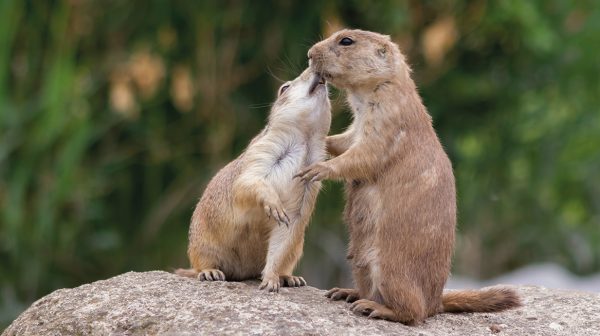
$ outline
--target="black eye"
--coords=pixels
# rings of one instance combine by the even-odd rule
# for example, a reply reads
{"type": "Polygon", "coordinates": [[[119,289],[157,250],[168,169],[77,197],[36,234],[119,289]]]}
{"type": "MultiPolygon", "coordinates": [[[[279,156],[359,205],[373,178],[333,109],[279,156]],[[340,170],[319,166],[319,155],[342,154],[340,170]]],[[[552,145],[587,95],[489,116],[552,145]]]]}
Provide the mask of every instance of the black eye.
{"type": "Polygon", "coordinates": [[[281,86],[279,90],[279,95],[283,94],[290,86],[290,84],[285,84],[281,86]]]}
{"type": "Polygon", "coordinates": [[[340,40],[339,44],[344,46],[348,46],[354,43],[354,42],[351,38],[345,37],[340,40]]]}

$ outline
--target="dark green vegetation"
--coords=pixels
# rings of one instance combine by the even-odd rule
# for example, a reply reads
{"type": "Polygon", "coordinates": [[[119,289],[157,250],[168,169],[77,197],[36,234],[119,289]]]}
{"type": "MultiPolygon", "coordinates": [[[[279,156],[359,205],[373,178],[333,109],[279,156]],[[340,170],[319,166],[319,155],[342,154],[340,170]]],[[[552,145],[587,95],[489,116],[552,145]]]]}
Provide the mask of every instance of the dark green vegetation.
{"type": "MultiPolygon", "coordinates": [[[[581,274],[600,270],[600,9],[596,1],[547,0],[463,1],[347,1],[327,2],[251,1],[46,1],[0,0],[0,326],[7,324],[26,304],[50,291],[112,276],[130,270],[168,269],[186,265],[187,230],[190,214],[205,184],[218,169],[237,155],[262,127],[280,81],[274,78],[291,79],[305,67],[308,47],[340,26],[359,27],[392,35],[410,59],[415,79],[456,170],[459,202],[459,233],[454,272],[477,277],[490,277],[531,262],[556,261],[581,274]]],[[[343,200],[340,183],[327,183],[308,233],[304,258],[298,271],[313,285],[324,287],[340,283],[345,271],[345,235],[341,215],[343,200]]],[[[344,129],[349,119],[341,95],[335,93],[334,133],[344,129]]]]}

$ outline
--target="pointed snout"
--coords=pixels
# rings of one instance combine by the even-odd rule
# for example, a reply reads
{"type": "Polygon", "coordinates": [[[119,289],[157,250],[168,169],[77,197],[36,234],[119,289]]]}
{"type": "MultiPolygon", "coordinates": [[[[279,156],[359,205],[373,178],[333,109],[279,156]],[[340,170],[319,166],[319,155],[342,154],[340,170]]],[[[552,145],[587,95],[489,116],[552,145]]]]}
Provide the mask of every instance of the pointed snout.
{"type": "Polygon", "coordinates": [[[316,57],[318,57],[321,51],[323,42],[321,42],[323,41],[315,43],[309,50],[308,49],[307,56],[309,60],[313,60],[316,57]]]}

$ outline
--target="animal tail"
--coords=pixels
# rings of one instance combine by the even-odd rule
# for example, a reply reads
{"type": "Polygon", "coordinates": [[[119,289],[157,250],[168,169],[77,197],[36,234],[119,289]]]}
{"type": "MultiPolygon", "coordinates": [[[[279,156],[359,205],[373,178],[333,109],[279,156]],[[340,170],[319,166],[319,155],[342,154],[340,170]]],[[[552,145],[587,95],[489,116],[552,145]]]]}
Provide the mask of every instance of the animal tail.
{"type": "Polygon", "coordinates": [[[198,272],[194,269],[193,268],[187,269],[179,268],[174,271],[174,273],[180,276],[192,278],[196,278],[198,276],[198,272]]]}
{"type": "Polygon", "coordinates": [[[456,291],[448,292],[443,295],[442,300],[444,312],[450,312],[454,313],[463,312],[497,312],[521,306],[521,301],[516,291],[508,288],[489,288],[487,289],[476,290],[456,291]]]}

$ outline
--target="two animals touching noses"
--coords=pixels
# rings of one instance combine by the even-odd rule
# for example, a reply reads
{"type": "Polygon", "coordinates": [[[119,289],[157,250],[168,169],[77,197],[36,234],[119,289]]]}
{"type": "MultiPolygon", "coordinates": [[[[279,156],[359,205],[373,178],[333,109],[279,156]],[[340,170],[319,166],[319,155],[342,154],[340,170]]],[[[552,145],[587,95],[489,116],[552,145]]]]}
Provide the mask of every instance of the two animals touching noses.
{"type": "Polygon", "coordinates": [[[422,323],[428,317],[443,312],[495,312],[519,306],[520,300],[516,292],[507,288],[442,292],[449,274],[455,237],[456,211],[455,181],[451,164],[433,128],[431,119],[419,95],[404,56],[388,36],[361,30],[342,30],[312,46],[308,52],[309,66],[299,77],[281,86],[265,127],[250,143],[242,154],[219,171],[208,184],[193,214],[190,227],[188,252],[191,268],[175,270],[177,274],[205,281],[262,279],[261,289],[277,292],[281,286],[296,287],[306,285],[306,281],[292,272],[302,253],[305,232],[323,179],[339,180],[345,183],[346,203],[343,216],[349,232],[348,260],[351,264],[355,288],[333,288],[325,295],[331,299],[351,302],[350,309],[356,313],[411,325],[422,323]],[[353,121],[344,133],[327,136],[332,121],[326,82],[345,91],[353,116],[353,121]]]}

